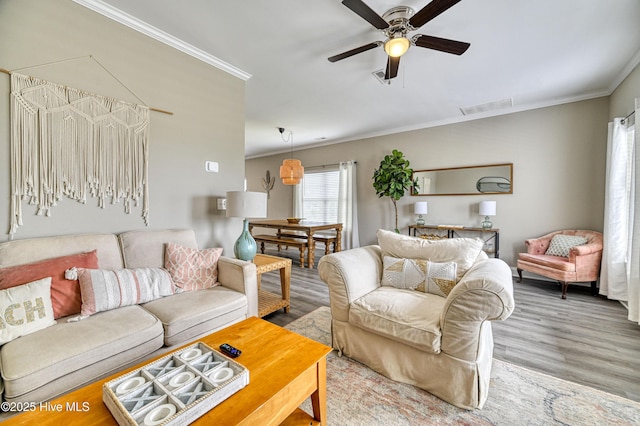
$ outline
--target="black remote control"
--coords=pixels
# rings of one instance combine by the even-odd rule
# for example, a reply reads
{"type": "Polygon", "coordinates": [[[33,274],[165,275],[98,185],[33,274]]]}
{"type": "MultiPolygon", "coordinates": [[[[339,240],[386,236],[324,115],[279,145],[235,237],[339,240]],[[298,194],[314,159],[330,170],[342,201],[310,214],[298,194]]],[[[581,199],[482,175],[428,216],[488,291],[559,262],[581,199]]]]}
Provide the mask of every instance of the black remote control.
{"type": "Polygon", "coordinates": [[[220,350],[227,355],[232,358],[235,358],[239,356],[242,352],[238,349],[226,343],[220,345],[220,350]]]}

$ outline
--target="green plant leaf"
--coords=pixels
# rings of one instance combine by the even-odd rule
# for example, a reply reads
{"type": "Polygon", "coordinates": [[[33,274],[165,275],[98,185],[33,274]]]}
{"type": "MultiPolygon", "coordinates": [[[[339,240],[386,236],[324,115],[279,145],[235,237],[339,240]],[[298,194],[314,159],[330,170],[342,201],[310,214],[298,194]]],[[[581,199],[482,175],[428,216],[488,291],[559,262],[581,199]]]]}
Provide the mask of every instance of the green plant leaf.
{"type": "Polygon", "coordinates": [[[373,178],[373,186],[378,197],[381,198],[386,196],[390,198],[394,205],[395,213],[395,227],[397,233],[398,231],[397,224],[398,218],[396,201],[400,200],[410,188],[417,192],[418,185],[417,181],[412,181],[413,170],[409,166],[411,162],[404,158],[404,154],[400,151],[393,149],[391,154],[384,157],[378,169],[374,170],[373,178]]]}

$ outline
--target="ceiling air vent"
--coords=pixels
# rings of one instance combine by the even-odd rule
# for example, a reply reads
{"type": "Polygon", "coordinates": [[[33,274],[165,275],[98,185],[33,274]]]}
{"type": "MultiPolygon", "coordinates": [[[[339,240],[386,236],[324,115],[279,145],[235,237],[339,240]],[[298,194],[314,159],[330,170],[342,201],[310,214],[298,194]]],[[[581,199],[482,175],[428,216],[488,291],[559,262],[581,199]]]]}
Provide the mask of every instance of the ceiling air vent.
{"type": "Polygon", "coordinates": [[[382,84],[389,84],[390,82],[390,80],[386,80],[385,77],[385,71],[384,69],[380,69],[380,70],[375,71],[371,74],[382,84]]]}
{"type": "Polygon", "coordinates": [[[513,106],[512,98],[505,99],[469,106],[464,107],[460,107],[460,111],[465,115],[469,115],[491,111],[501,109],[509,108],[513,106]]]}

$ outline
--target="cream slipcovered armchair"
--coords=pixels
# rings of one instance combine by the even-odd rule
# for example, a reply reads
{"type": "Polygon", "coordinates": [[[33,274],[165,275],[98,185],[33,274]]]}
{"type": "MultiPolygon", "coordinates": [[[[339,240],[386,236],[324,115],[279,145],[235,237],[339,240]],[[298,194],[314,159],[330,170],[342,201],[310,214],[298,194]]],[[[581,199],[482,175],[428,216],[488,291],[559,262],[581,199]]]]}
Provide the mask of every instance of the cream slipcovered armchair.
{"type": "Polygon", "coordinates": [[[522,282],[522,270],[557,280],[560,284],[562,289],[562,299],[566,299],[567,290],[570,282],[590,282],[593,296],[597,294],[597,282],[600,272],[603,244],[603,235],[599,232],[588,230],[565,230],[553,232],[538,238],[528,239],[525,242],[527,253],[519,253],[517,264],[518,282],[522,282]]]}
{"type": "Polygon", "coordinates": [[[492,363],[493,341],[490,321],[508,319],[514,308],[512,279],[509,265],[498,259],[489,259],[482,250],[483,242],[477,239],[424,240],[379,229],[378,244],[323,256],[318,266],[320,277],[329,286],[332,321],[332,346],[345,355],[363,363],[391,379],[417,386],[456,406],[468,409],[481,408],[487,399],[492,363]],[[442,291],[449,293],[446,297],[436,294],[442,291]]]}

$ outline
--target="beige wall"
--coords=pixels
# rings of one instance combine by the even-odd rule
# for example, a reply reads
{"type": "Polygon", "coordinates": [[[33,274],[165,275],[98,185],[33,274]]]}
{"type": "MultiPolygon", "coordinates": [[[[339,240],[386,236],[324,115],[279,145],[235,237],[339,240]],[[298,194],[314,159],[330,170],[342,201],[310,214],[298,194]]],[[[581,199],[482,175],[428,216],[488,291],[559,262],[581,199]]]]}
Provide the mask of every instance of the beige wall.
{"type": "MultiPolygon", "coordinates": [[[[1,0],[0,5],[0,67],[12,70],[66,59],[92,55],[149,106],[171,111],[174,115],[152,112],[149,171],[150,191],[150,229],[186,227],[195,228],[200,246],[223,246],[227,255],[232,254],[232,244],[241,230],[241,220],[227,219],[211,205],[228,190],[243,189],[244,167],[244,114],[245,82],[89,10],[69,0],[1,0]],[[204,160],[218,161],[221,167],[218,174],[204,172],[204,160]]],[[[24,204],[23,225],[16,234],[15,238],[86,232],[115,232],[145,228],[138,208],[126,216],[121,204],[111,205],[102,210],[97,207],[97,200],[90,199],[84,206],[65,199],[53,208],[51,217],[36,216],[32,206],[24,204]]],[[[28,69],[22,73],[137,103],[136,98],[90,58],[56,65],[28,69]]],[[[9,207],[9,75],[0,74],[0,198],[2,205],[0,212],[0,240],[8,239],[9,207]]]]}
{"type": "MultiPolygon", "coordinates": [[[[524,240],[559,229],[575,228],[602,230],[604,189],[605,154],[609,101],[607,97],[455,124],[298,151],[293,154],[308,167],[355,159],[358,163],[359,231],[362,245],[376,243],[375,233],[378,228],[392,229],[394,220],[392,204],[387,198],[378,200],[371,185],[373,172],[378,166],[383,156],[395,148],[403,152],[415,170],[510,162],[514,164],[514,194],[493,195],[405,197],[399,202],[399,226],[404,234],[407,226],[416,220],[412,212],[412,202],[428,200],[429,214],[425,217],[428,224],[462,224],[468,226],[479,226],[482,219],[478,214],[478,203],[483,200],[497,200],[497,215],[493,219],[494,227],[500,228],[501,258],[514,267],[518,251],[524,250],[524,240]]],[[[261,179],[267,170],[277,176],[280,163],[286,154],[247,160],[246,169],[249,190],[261,190],[261,179]]],[[[285,217],[291,214],[291,188],[277,180],[269,202],[268,217],[285,217]]]]}

